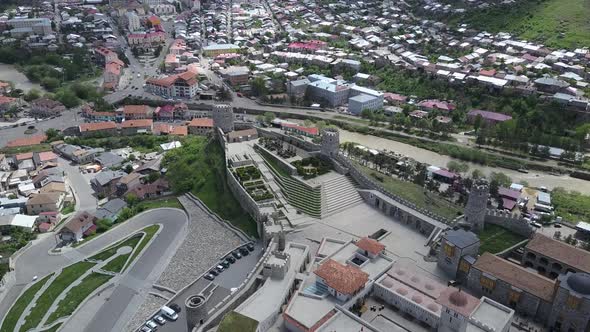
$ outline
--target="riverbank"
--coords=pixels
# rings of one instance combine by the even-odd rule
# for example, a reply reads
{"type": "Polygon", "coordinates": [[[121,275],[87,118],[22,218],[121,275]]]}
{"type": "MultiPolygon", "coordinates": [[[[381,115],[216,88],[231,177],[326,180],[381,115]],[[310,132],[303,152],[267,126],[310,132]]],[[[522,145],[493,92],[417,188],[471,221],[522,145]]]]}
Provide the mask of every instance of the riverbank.
{"type": "Polygon", "coordinates": [[[21,89],[25,93],[33,89],[39,90],[42,94],[46,92],[44,88],[39,84],[31,82],[22,72],[18,71],[14,65],[0,63],[0,81],[5,81],[13,83],[16,89],[21,89]]]}
{"type": "Polygon", "coordinates": [[[452,160],[465,162],[469,167],[469,173],[474,169],[480,169],[485,175],[489,175],[493,172],[500,172],[505,174],[511,178],[513,182],[519,182],[526,181],[530,186],[537,187],[545,186],[550,189],[558,187],[569,188],[575,188],[579,192],[590,196],[590,182],[565,175],[557,176],[535,171],[531,171],[525,174],[514,170],[498,167],[487,166],[471,162],[465,161],[408,144],[389,139],[357,133],[342,129],[340,129],[340,142],[354,142],[376,150],[386,150],[410,157],[421,163],[426,163],[444,168],[448,162],[452,160]]]}

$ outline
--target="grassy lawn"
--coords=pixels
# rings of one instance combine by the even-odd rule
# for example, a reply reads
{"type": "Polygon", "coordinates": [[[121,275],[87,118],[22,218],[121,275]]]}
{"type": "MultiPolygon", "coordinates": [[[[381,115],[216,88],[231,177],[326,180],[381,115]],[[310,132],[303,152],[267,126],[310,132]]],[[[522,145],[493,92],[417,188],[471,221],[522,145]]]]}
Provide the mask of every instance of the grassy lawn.
{"type": "Polygon", "coordinates": [[[89,258],[90,259],[103,261],[109,258],[115,254],[119,248],[126,246],[129,246],[133,248],[136,246],[140,238],[140,236],[135,235],[131,237],[108,248],[89,258]]]}
{"type": "Polygon", "coordinates": [[[564,220],[575,224],[580,221],[584,221],[590,219],[590,197],[574,191],[569,191],[569,192],[562,188],[555,188],[552,192],[552,202],[555,207],[556,216],[561,216],[564,220]]]}
{"type": "Polygon", "coordinates": [[[23,332],[38,326],[44,315],[49,309],[57,297],[72,283],[76,280],[88,270],[95,265],[95,263],[85,262],[78,262],[63,269],[61,273],[57,276],[51,284],[38,299],[35,306],[34,306],[29,314],[26,318],[25,322],[21,327],[20,331],[23,332]]]}
{"type": "Polygon", "coordinates": [[[33,299],[35,295],[43,286],[49,279],[53,274],[51,274],[38,281],[26,290],[17,300],[10,309],[5,318],[0,329],[1,332],[9,332],[14,331],[17,323],[20,317],[25,309],[33,299]]]}
{"type": "Polygon", "coordinates": [[[457,22],[468,23],[475,27],[491,32],[505,31],[513,33],[528,40],[541,42],[548,46],[558,48],[572,48],[590,45],[590,22],[588,18],[590,14],[590,3],[586,0],[546,0],[542,1],[524,0],[508,6],[500,7],[479,11],[470,11],[463,20],[457,22]]]}
{"type": "Polygon", "coordinates": [[[252,332],[256,331],[258,325],[257,321],[253,319],[236,312],[232,311],[225,315],[218,328],[217,332],[231,332],[235,331],[248,332],[252,332]]]}
{"type": "Polygon", "coordinates": [[[104,265],[102,269],[106,271],[114,272],[115,273],[119,273],[122,271],[123,267],[126,263],[130,255],[131,254],[125,254],[119,256],[115,258],[105,265],[104,265]]]}
{"type": "Polygon", "coordinates": [[[484,231],[478,234],[481,244],[480,249],[480,253],[489,252],[495,254],[500,252],[526,239],[526,238],[518,234],[511,232],[511,231],[496,225],[490,224],[486,224],[484,231]]]}
{"type": "Polygon", "coordinates": [[[26,146],[18,147],[4,147],[0,149],[0,153],[9,155],[22,153],[33,152],[38,152],[47,151],[51,150],[51,146],[47,143],[42,143],[42,144],[26,146]]]}
{"type": "Polygon", "coordinates": [[[133,253],[130,260],[127,263],[123,269],[123,270],[127,268],[136,258],[141,252],[143,249],[149,242],[160,228],[160,225],[152,225],[147,227],[146,227],[141,231],[145,232],[145,235],[137,246],[137,247],[133,253]]]}
{"type": "Polygon", "coordinates": [[[224,152],[219,143],[214,141],[209,143],[204,137],[191,136],[185,139],[182,147],[167,152],[162,165],[168,168],[167,177],[174,191],[179,194],[190,191],[198,197],[213,211],[250,235],[257,236],[257,229],[256,224],[252,219],[241,207],[231,192],[227,184],[224,162],[224,152]]]}
{"type": "Polygon", "coordinates": [[[422,187],[410,182],[400,180],[380,173],[367,167],[355,163],[360,170],[376,182],[380,183],[386,190],[403,198],[415,204],[420,207],[427,209],[451,220],[456,217],[462,212],[461,208],[438,197],[433,193],[429,193],[426,195],[422,187]],[[384,180],[382,182],[376,179],[373,175],[378,176],[384,180]]]}
{"type": "Polygon", "coordinates": [[[82,280],[80,284],[74,287],[67,293],[66,297],[59,302],[56,309],[49,317],[46,324],[49,324],[62,317],[71,315],[84,300],[87,297],[96,289],[110,280],[112,276],[96,273],[92,273],[82,280]]]}
{"type": "Polygon", "coordinates": [[[150,209],[169,207],[170,208],[177,208],[182,210],[183,208],[182,206],[176,197],[172,198],[168,198],[153,200],[147,200],[140,202],[137,206],[139,210],[143,210],[144,211],[150,209]]]}
{"type": "Polygon", "coordinates": [[[69,203],[65,203],[61,211],[61,214],[64,215],[69,214],[75,211],[75,205],[71,203],[67,202],[69,203]]]}

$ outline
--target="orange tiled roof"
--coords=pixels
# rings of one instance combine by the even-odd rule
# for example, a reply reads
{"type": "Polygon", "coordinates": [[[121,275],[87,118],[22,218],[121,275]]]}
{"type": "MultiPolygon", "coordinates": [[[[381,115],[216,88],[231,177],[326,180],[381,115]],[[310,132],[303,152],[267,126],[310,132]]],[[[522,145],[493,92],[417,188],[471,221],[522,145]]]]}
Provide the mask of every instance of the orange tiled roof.
{"type": "Polygon", "coordinates": [[[385,245],[373,239],[367,237],[363,237],[355,243],[357,247],[370,253],[376,255],[383,251],[385,249],[385,245]]]}
{"type": "Polygon", "coordinates": [[[125,105],[124,108],[124,114],[147,114],[149,110],[147,105],[125,105]]]}
{"type": "Polygon", "coordinates": [[[190,121],[188,126],[191,127],[213,127],[213,120],[210,118],[195,118],[190,121]]]}
{"type": "Polygon", "coordinates": [[[36,145],[41,143],[47,140],[47,136],[43,134],[39,135],[37,135],[28,137],[20,138],[9,141],[6,145],[8,147],[16,147],[25,146],[36,145]]]}
{"type": "Polygon", "coordinates": [[[329,259],[319,267],[314,273],[325,281],[328,286],[343,294],[354,294],[365,285],[368,280],[368,274],[355,267],[348,265],[343,265],[331,259],[329,259]]]}
{"type": "Polygon", "coordinates": [[[136,120],[129,120],[125,121],[121,124],[121,128],[128,128],[147,127],[151,127],[153,123],[153,119],[140,119],[136,120]]]}
{"type": "Polygon", "coordinates": [[[114,129],[117,127],[116,126],[115,122],[109,121],[105,121],[107,122],[86,123],[80,124],[79,128],[81,133],[82,132],[88,132],[102,130],[114,129]]]}

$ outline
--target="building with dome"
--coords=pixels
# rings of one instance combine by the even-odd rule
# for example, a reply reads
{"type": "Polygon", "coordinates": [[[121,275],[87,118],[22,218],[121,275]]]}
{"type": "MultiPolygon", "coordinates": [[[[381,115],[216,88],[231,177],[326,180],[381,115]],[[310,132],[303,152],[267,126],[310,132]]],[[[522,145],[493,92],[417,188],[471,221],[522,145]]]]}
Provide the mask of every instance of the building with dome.
{"type": "Polygon", "coordinates": [[[554,331],[582,332],[590,330],[590,274],[584,273],[579,273],[569,272],[559,276],[555,293],[552,310],[548,320],[548,326],[554,331]]]}
{"type": "Polygon", "coordinates": [[[405,314],[438,331],[448,332],[455,331],[474,331],[503,332],[508,331],[514,314],[513,310],[486,297],[478,298],[460,289],[448,286],[435,279],[411,263],[397,261],[387,273],[374,283],[373,294],[377,297],[405,314]]]}

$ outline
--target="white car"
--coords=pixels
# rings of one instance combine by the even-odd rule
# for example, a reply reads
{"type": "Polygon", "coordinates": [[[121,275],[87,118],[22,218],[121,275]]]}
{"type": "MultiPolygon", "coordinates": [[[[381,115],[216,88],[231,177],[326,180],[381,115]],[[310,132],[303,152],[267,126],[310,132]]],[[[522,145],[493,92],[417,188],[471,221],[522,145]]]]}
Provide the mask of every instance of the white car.
{"type": "Polygon", "coordinates": [[[145,324],[145,326],[146,326],[152,330],[153,331],[155,331],[157,329],[158,325],[154,322],[152,320],[148,320],[145,324]]]}

